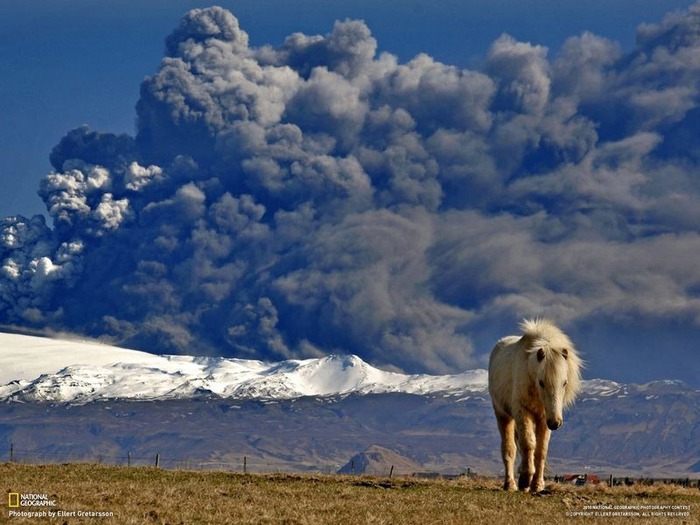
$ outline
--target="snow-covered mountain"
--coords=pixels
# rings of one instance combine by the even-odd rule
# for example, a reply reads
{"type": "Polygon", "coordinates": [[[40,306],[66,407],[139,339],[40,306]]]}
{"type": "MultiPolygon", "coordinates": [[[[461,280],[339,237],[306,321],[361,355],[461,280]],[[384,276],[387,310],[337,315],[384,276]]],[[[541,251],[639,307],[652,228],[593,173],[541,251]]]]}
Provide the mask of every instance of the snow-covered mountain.
{"type": "Polygon", "coordinates": [[[91,342],[69,341],[2,333],[0,337],[0,400],[84,403],[100,399],[140,399],[145,400],[187,398],[210,394],[228,398],[288,399],[307,396],[324,397],[336,395],[398,392],[402,393],[459,395],[471,392],[485,392],[487,383],[486,370],[475,370],[455,375],[408,375],[380,370],[369,365],[356,356],[334,355],[316,359],[292,360],[276,363],[248,360],[184,356],[160,356],[91,342]]]}
{"type": "MultiPolygon", "coordinates": [[[[111,346],[95,342],[62,340],[0,332],[0,400],[66,403],[83,403],[104,399],[132,399],[145,400],[190,398],[209,394],[233,399],[290,399],[308,396],[327,397],[352,394],[389,393],[460,396],[475,394],[487,395],[487,370],[479,369],[452,375],[409,375],[379,370],[353,355],[332,355],[322,358],[268,363],[259,361],[213,357],[163,356],[111,346]]],[[[624,394],[626,386],[612,381],[596,379],[583,382],[583,396],[596,397],[624,394]]]]}

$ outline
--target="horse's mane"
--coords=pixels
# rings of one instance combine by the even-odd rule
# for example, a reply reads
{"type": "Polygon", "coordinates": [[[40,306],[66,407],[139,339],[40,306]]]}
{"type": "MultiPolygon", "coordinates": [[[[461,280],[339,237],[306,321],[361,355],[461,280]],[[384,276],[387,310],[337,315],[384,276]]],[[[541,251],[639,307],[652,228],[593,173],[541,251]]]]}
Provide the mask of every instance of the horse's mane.
{"type": "Polygon", "coordinates": [[[526,352],[531,353],[543,350],[545,354],[545,363],[549,361],[556,355],[565,357],[568,365],[568,384],[565,391],[564,402],[565,406],[573,402],[580,388],[581,372],[584,364],[570,338],[550,320],[539,318],[522,320],[521,327],[523,332],[522,339],[526,346],[526,352]]]}

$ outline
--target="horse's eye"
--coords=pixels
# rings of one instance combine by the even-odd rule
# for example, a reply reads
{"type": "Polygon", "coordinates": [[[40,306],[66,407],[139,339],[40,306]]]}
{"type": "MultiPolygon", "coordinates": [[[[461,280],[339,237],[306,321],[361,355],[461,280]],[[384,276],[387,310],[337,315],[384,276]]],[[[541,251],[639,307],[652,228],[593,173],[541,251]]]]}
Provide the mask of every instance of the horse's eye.
{"type": "Polygon", "coordinates": [[[567,380],[565,381],[564,381],[563,385],[565,388],[568,384],[568,380],[567,380]]]}
{"type": "Polygon", "coordinates": [[[540,380],[539,382],[539,386],[542,388],[544,388],[544,384],[543,380],[540,380]]]}

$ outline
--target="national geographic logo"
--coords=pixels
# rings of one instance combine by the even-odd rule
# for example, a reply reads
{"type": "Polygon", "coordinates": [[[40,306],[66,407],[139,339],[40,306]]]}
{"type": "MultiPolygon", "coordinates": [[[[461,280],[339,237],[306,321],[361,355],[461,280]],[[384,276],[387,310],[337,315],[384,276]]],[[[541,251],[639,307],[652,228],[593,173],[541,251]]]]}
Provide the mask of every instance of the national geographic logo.
{"type": "Polygon", "coordinates": [[[36,507],[55,507],[57,504],[55,499],[51,499],[48,494],[42,493],[8,493],[8,507],[11,508],[36,507]]]}
{"type": "Polygon", "coordinates": [[[36,519],[49,518],[64,518],[69,517],[92,518],[114,518],[114,512],[110,511],[78,510],[54,509],[57,505],[57,500],[45,493],[28,493],[8,492],[8,505],[7,518],[14,518],[36,519]]]}

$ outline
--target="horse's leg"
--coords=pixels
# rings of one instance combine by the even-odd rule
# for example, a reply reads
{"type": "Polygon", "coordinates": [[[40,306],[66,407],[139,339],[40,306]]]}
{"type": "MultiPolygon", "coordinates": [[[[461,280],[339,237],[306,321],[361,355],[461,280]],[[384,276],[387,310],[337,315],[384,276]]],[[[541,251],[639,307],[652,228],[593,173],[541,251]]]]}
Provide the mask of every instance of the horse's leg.
{"type": "Polygon", "coordinates": [[[544,472],[551,432],[547,426],[544,418],[537,421],[535,430],[536,434],[536,445],[534,455],[534,464],[535,468],[534,475],[530,485],[530,490],[534,493],[541,492],[545,488],[544,479],[544,472]]]}
{"type": "Polygon", "coordinates": [[[505,469],[505,473],[504,490],[515,490],[516,487],[514,473],[514,466],[516,453],[515,432],[515,424],[512,417],[505,415],[499,415],[497,418],[498,426],[501,437],[501,453],[505,469]]]}
{"type": "Polygon", "coordinates": [[[518,437],[519,449],[521,456],[521,461],[519,471],[518,487],[520,490],[527,491],[531,483],[534,471],[534,451],[536,443],[536,438],[534,421],[530,415],[526,413],[522,413],[516,419],[516,430],[518,437]]]}

